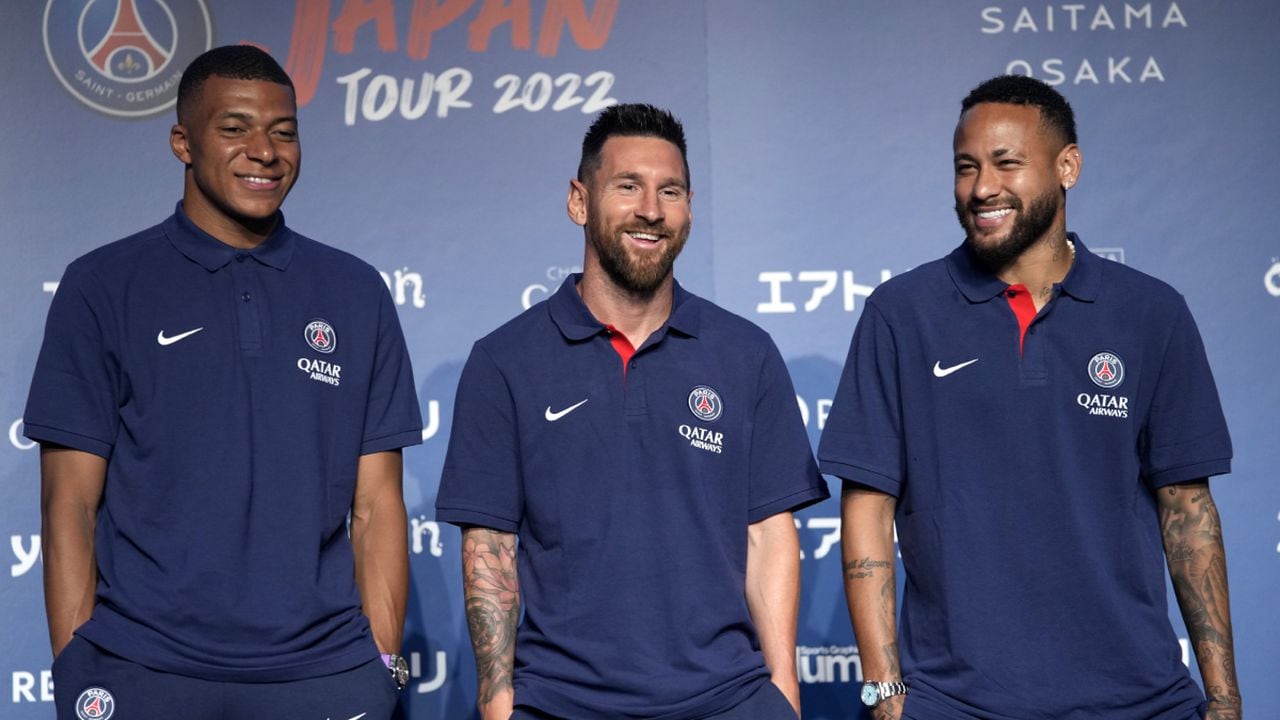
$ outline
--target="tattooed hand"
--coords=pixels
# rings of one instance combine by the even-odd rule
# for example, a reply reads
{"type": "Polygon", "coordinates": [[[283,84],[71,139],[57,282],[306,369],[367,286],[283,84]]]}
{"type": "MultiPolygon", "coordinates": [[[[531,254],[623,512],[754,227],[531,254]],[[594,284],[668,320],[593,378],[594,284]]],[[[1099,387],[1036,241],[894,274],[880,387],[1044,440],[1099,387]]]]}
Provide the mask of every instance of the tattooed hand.
{"type": "Polygon", "coordinates": [[[900,720],[905,701],[905,697],[901,695],[897,695],[886,699],[873,708],[871,713],[873,720],[900,720]]]}

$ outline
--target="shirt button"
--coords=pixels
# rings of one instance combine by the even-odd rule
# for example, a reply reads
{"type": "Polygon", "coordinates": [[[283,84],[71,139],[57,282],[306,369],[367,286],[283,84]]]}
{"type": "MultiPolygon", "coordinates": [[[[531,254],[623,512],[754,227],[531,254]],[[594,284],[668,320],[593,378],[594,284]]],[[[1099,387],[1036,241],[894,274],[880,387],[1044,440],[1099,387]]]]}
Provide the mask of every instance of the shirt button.
{"type": "Polygon", "coordinates": [[[632,360],[629,365],[630,369],[634,369],[638,366],[638,362],[634,360],[632,360]]]}
{"type": "Polygon", "coordinates": [[[248,302],[251,300],[251,296],[250,292],[246,291],[242,293],[241,298],[244,302],[248,302]]]}
{"type": "Polygon", "coordinates": [[[1030,334],[1034,335],[1036,331],[1037,330],[1033,327],[1028,330],[1028,334],[1030,334]]]}
{"type": "Polygon", "coordinates": [[[1010,289],[1006,291],[1006,296],[1009,298],[1015,298],[1017,295],[1017,291],[1015,290],[1010,289]]]}

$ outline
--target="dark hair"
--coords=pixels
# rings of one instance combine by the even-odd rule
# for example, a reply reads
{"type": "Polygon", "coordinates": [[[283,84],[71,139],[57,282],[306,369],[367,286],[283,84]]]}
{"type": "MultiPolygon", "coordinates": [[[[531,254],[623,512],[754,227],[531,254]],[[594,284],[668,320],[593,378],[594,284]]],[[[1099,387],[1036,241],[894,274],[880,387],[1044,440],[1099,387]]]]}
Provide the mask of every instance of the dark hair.
{"type": "Polygon", "coordinates": [[[1032,106],[1039,109],[1042,124],[1058,133],[1066,144],[1077,144],[1076,125],[1073,110],[1065,98],[1057,91],[1042,81],[1029,77],[1017,75],[1004,75],[991,78],[972,89],[962,102],[961,115],[979,103],[999,103],[1032,106]]]}
{"type": "Polygon", "coordinates": [[[585,134],[582,145],[582,153],[577,174],[578,181],[585,182],[601,165],[601,150],[608,139],[615,136],[634,137],[654,137],[669,141],[679,149],[683,164],[686,183],[690,182],[686,143],[682,123],[668,111],[648,104],[635,103],[611,106],[600,113],[585,134]]]}
{"type": "Polygon", "coordinates": [[[241,44],[217,47],[203,53],[193,60],[184,71],[180,81],[177,99],[177,119],[182,122],[202,86],[209,77],[214,76],[240,80],[263,80],[286,86],[293,90],[293,83],[287,74],[271,55],[254,46],[241,44]]]}

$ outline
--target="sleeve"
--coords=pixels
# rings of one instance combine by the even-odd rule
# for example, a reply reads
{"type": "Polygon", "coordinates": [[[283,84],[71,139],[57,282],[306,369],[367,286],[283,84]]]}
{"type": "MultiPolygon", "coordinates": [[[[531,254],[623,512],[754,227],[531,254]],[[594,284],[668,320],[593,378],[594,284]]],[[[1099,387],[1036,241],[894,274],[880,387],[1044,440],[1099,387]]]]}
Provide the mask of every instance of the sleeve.
{"type": "Polygon", "coordinates": [[[1139,445],[1143,475],[1152,488],[1230,472],[1232,454],[1231,442],[1216,387],[1199,332],[1184,300],[1179,296],[1179,306],[1158,374],[1151,406],[1139,445]]]}
{"type": "Polygon", "coordinates": [[[118,354],[109,346],[110,307],[97,291],[97,285],[90,274],[74,262],[66,271],[52,300],[24,414],[24,433],[30,440],[52,443],[110,458],[120,423],[119,407],[123,404],[125,392],[118,354]]]}
{"type": "Polygon", "coordinates": [[[875,304],[868,302],[858,322],[838,387],[819,445],[818,455],[820,471],[897,496],[901,493],[905,472],[902,418],[896,343],[891,328],[875,304]]]}
{"type": "Polygon", "coordinates": [[[379,326],[364,422],[364,430],[361,448],[362,455],[401,448],[422,443],[422,423],[411,363],[395,306],[385,286],[379,280],[378,287],[380,293],[379,326]]]}
{"type": "Polygon", "coordinates": [[[800,413],[793,384],[784,362],[775,345],[769,341],[761,369],[760,391],[753,415],[749,475],[748,522],[755,523],[781,512],[798,510],[829,497],[828,487],[818,471],[800,413]]]}
{"type": "Polygon", "coordinates": [[[436,519],[459,525],[475,525],[506,532],[517,532],[522,515],[523,501],[515,406],[505,378],[488,353],[477,343],[464,367],[457,390],[451,432],[436,503],[436,519]]]}

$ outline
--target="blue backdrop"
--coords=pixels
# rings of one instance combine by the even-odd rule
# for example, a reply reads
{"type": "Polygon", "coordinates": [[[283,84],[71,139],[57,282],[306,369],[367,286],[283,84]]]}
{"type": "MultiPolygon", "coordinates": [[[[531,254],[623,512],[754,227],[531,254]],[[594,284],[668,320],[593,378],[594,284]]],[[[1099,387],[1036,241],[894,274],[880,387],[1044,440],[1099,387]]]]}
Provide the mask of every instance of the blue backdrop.
{"type": "MultiPolygon", "coordinates": [[[[385,273],[410,344],[425,419],[424,444],[405,453],[413,584],[406,643],[414,677],[401,705],[408,718],[470,718],[475,682],[462,608],[458,531],[434,523],[433,506],[461,365],[473,341],[554,289],[582,260],[582,235],[563,214],[566,189],[590,115],[614,101],[646,101],[672,108],[688,133],[696,223],[676,273],[687,287],[760,324],[774,336],[792,372],[811,437],[816,444],[863,299],[882,280],[949,251],[962,238],[951,209],[951,137],[961,97],[978,81],[1003,72],[1030,74],[1058,85],[1077,110],[1085,171],[1070,200],[1070,227],[1101,253],[1165,279],[1187,296],[1208,347],[1236,447],[1235,472],[1213,484],[1226,531],[1240,680],[1250,718],[1280,718],[1276,603],[1280,560],[1280,455],[1274,425],[1280,417],[1280,238],[1277,234],[1280,152],[1273,123],[1280,112],[1280,5],[1271,0],[1080,2],[781,0],[400,0],[48,0],[6,4],[0,14],[0,67],[4,67],[0,177],[0,419],[8,441],[0,447],[0,539],[8,537],[8,574],[0,574],[0,674],[11,687],[0,701],[0,718],[53,718],[40,580],[37,451],[21,437],[21,414],[48,304],[66,263],[90,249],[163,219],[180,195],[182,169],[166,147],[177,74],[191,57],[213,44],[251,42],[272,51],[297,81],[305,158],[303,178],[284,208],[294,228],[367,259],[385,273]]],[[[859,718],[856,685],[862,677],[840,585],[837,502],[829,501],[799,514],[805,584],[797,657],[807,718],[859,718]]]]}

